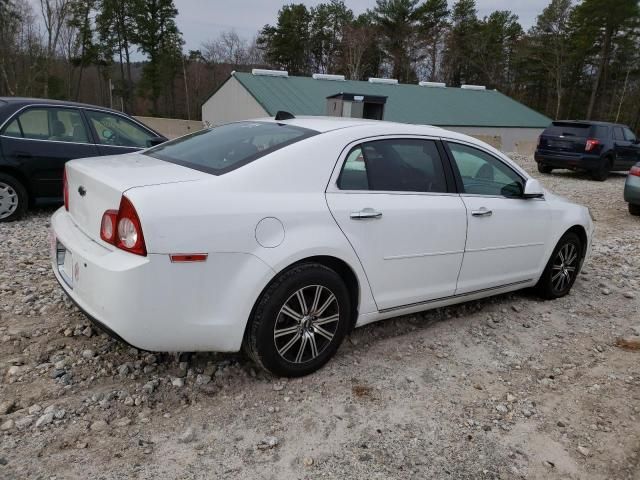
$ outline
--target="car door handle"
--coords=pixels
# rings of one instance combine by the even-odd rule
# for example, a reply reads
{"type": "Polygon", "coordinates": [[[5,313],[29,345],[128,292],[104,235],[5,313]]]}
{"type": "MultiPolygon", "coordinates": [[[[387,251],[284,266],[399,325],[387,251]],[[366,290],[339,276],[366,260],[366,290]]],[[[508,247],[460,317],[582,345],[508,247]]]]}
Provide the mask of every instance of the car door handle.
{"type": "Polygon", "coordinates": [[[489,210],[482,206],[479,210],[475,210],[471,212],[472,216],[477,217],[485,217],[492,216],[492,210],[489,210]]]}
{"type": "Polygon", "coordinates": [[[354,220],[369,219],[378,219],[382,217],[382,212],[377,211],[371,208],[365,208],[361,210],[350,214],[350,218],[354,220]]]}

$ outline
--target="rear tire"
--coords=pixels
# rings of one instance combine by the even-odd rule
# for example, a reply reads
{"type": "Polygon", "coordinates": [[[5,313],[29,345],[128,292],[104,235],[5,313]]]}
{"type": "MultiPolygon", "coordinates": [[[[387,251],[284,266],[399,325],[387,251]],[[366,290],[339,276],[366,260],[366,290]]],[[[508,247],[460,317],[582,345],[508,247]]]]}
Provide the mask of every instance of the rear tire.
{"type": "Polygon", "coordinates": [[[340,276],[334,271],[320,264],[308,263],[295,266],[279,275],[267,288],[258,300],[247,328],[243,342],[243,350],[262,368],[276,375],[290,377],[297,377],[307,375],[321,368],[335,353],[346,335],[351,323],[351,309],[349,292],[340,276]]]}
{"type": "Polygon", "coordinates": [[[632,204],[630,203],[628,204],[629,212],[630,214],[636,216],[640,216],[640,205],[636,204],[632,204]]]}
{"type": "Polygon", "coordinates": [[[572,232],[567,232],[561,237],[552,254],[538,283],[535,288],[540,296],[545,299],[554,299],[562,297],[569,293],[577,277],[582,259],[583,246],[579,236],[572,232]]]}
{"type": "Polygon", "coordinates": [[[612,168],[612,159],[609,157],[605,157],[601,162],[599,168],[591,172],[591,179],[598,181],[606,181],[609,176],[610,169],[612,168]]]}
{"type": "Polygon", "coordinates": [[[541,164],[543,163],[538,163],[538,170],[540,173],[549,174],[553,171],[553,168],[547,165],[541,164]]]}
{"type": "Polygon", "coordinates": [[[20,219],[26,212],[28,205],[28,197],[26,189],[19,180],[8,174],[0,173],[0,223],[14,221],[20,219]]]}

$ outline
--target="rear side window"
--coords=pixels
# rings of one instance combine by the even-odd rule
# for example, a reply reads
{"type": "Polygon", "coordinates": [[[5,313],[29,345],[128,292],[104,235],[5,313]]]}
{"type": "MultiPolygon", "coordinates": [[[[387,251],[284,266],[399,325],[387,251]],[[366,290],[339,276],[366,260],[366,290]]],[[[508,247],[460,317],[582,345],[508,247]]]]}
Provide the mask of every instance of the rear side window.
{"type": "Polygon", "coordinates": [[[200,131],[163,144],[145,151],[145,154],[159,159],[216,175],[220,175],[239,168],[268,154],[304,139],[318,134],[317,131],[289,125],[266,122],[238,122],[200,131]]]}
{"type": "Polygon", "coordinates": [[[609,137],[609,128],[606,126],[593,126],[591,136],[598,139],[608,139],[609,137]]]}
{"type": "Polygon", "coordinates": [[[78,110],[71,108],[42,107],[44,108],[31,108],[19,114],[17,118],[9,124],[3,134],[10,136],[36,140],[44,140],[75,143],[89,143],[89,137],[80,113],[78,110]]]}
{"type": "Polygon", "coordinates": [[[614,127],[613,132],[614,130],[614,139],[619,140],[625,140],[623,130],[621,127],[614,127]]]}
{"type": "Polygon", "coordinates": [[[566,136],[581,137],[585,138],[588,137],[590,130],[590,124],[580,124],[570,123],[554,122],[551,126],[547,127],[544,132],[545,135],[556,136],[566,136]]]}
{"type": "Polygon", "coordinates": [[[441,159],[435,142],[430,140],[406,139],[395,139],[367,142],[353,149],[347,157],[338,181],[338,187],[342,190],[364,190],[402,192],[423,192],[446,193],[447,189],[446,179],[441,159]]]}

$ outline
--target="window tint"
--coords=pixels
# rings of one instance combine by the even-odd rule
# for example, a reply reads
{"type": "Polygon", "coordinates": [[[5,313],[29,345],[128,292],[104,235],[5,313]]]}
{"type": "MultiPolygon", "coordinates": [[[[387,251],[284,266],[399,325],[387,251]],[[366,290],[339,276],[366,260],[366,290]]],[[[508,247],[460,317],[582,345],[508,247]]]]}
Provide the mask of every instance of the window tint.
{"type": "Polygon", "coordinates": [[[5,129],[3,133],[3,135],[14,137],[22,137],[22,135],[19,124],[17,118],[10,123],[8,125],[5,129]]]}
{"type": "Polygon", "coordinates": [[[11,136],[21,137],[29,139],[58,141],[80,143],[89,143],[88,135],[79,111],[71,108],[33,108],[27,110],[19,115],[8,127],[5,133],[11,129],[11,136]]]}
{"type": "Polygon", "coordinates": [[[121,116],[105,112],[86,110],[86,114],[91,124],[96,131],[99,144],[117,146],[140,148],[147,148],[151,139],[156,137],[152,133],[143,128],[131,121],[121,116]]]}
{"type": "Polygon", "coordinates": [[[238,122],[210,129],[206,129],[163,144],[146,151],[145,154],[153,157],[217,175],[233,170],[286,146],[317,134],[318,132],[311,130],[284,124],[265,122],[238,122]]]}
{"type": "Polygon", "coordinates": [[[621,127],[614,127],[613,132],[614,130],[614,139],[619,140],[625,140],[623,131],[621,127]]]}
{"type": "Polygon", "coordinates": [[[596,126],[592,127],[592,136],[598,139],[608,139],[609,137],[609,130],[607,126],[596,126]]]}
{"type": "Polygon", "coordinates": [[[447,187],[441,159],[434,141],[429,141],[410,139],[396,139],[367,142],[353,150],[346,159],[337,186],[342,189],[361,190],[367,189],[381,191],[430,192],[447,192],[447,187]]]}
{"type": "Polygon", "coordinates": [[[448,143],[456,165],[460,173],[465,193],[472,194],[512,197],[520,197],[524,191],[524,181],[518,174],[505,164],[496,158],[475,148],[460,144],[448,143]]]}
{"type": "Polygon", "coordinates": [[[636,140],[636,136],[635,135],[630,129],[625,127],[623,130],[625,140],[633,142],[636,140]]]}
{"type": "Polygon", "coordinates": [[[544,130],[544,134],[552,136],[564,136],[587,137],[589,133],[590,129],[590,125],[588,124],[562,123],[560,122],[555,122],[544,130]]]}
{"type": "Polygon", "coordinates": [[[343,190],[368,190],[369,187],[364,157],[361,147],[357,147],[350,152],[346,160],[342,171],[338,181],[338,187],[343,190]]]}

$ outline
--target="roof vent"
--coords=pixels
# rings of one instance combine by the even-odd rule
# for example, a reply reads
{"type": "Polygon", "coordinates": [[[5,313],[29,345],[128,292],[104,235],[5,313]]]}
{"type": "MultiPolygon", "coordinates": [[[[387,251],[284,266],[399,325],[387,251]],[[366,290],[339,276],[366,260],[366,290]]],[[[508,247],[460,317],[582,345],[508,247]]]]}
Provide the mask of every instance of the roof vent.
{"type": "Polygon", "coordinates": [[[461,85],[461,89],[472,90],[482,91],[486,90],[486,86],[476,85],[461,85]]]}
{"type": "Polygon", "coordinates": [[[398,80],[397,79],[377,78],[372,77],[368,79],[369,83],[386,84],[394,84],[392,85],[398,84],[398,80]]]}
{"type": "Polygon", "coordinates": [[[280,70],[255,69],[252,69],[252,75],[257,76],[263,76],[284,77],[288,77],[288,71],[280,70]]]}
{"type": "Polygon", "coordinates": [[[442,88],[446,88],[446,83],[437,82],[421,81],[418,85],[422,87],[442,88]]]}
{"type": "Polygon", "coordinates": [[[316,73],[312,75],[312,79],[319,80],[340,81],[345,81],[345,76],[343,75],[338,75],[326,74],[316,73]]]}

